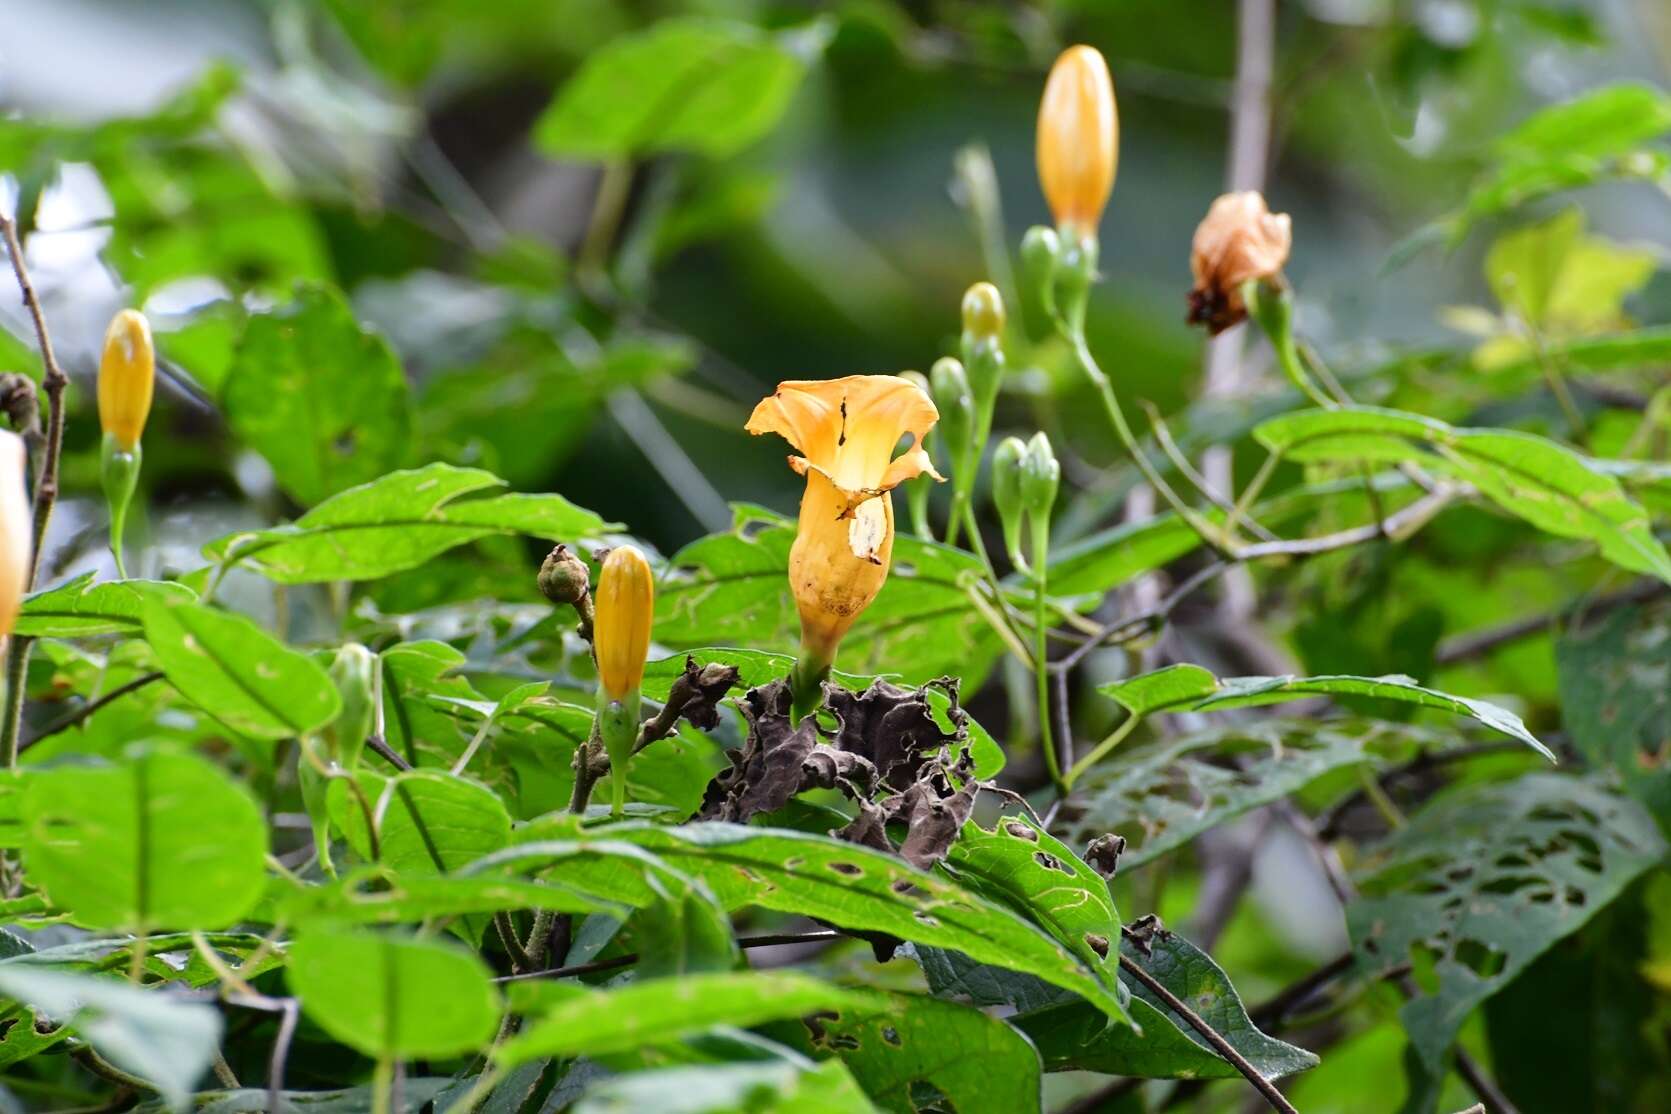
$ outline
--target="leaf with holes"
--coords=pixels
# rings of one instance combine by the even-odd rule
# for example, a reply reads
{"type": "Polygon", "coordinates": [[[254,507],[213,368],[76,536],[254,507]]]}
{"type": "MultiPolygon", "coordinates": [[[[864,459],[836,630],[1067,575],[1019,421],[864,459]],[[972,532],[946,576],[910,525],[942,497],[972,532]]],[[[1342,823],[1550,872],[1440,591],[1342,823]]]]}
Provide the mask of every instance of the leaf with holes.
{"type": "Polygon", "coordinates": [[[654,1111],[658,1114],[873,1114],[875,1108],[841,1063],[832,1061],[816,1064],[778,1060],[766,1060],[750,1063],[727,1063],[654,1069],[607,1077],[586,1089],[585,1095],[571,1108],[574,1114],[618,1114],[629,1111],[654,1111]]]}
{"type": "Polygon", "coordinates": [[[1434,801],[1367,857],[1361,882],[1362,897],[1347,908],[1347,923],[1361,967],[1379,973],[1408,962],[1425,993],[1402,1006],[1400,1014],[1416,1051],[1429,1070],[1441,1071],[1444,1055],[1470,1012],[1556,942],[1576,930],[1667,852],[1656,826],[1634,801],[1588,781],[1551,774],[1532,774],[1508,783],[1474,784],[1434,801]]]}
{"type": "Polygon", "coordinates": [[[381,337],[363,330],[340,293],[320,285],[300,285],[292,302],[250,317],[222,387],[222,401],[232,432],[267,458],[281,487],[301,504],[312,505],[352,485],[369,481],[404,463],[411,449],[411,403],[404,373],[394,353],[381,337]]]}
{"type": "Polygon", "coordinates": [[[972,820],[966,822],[958,839],[951,845],[946,864],[951,875],[981,894],[1012,907],[1042,927],[1112,985],[1119,967],[1113,944],[1121,936],[1121,923],[1105,878],[1087,864],[1069,847],[1024,816],[1002,816],[990,831],[972,820]]]}
{"type": "Polygon", "coordinates": [[[331,819],[359,856],[376,861],[399,873],[446,874],[507,845],[512,822],[503,802],[494,792],[476,782],[435,769],[421,768],[386,777],[365,769],[355,773],[353,785],[348,777],[333,778],[326,795],[331,819]],[[376,847],[369,836],[368,817],[378,818],[376,847]]]}
{"type": "Polygon", "coordinates": [[[1258,807],[1291,795],[1333,770],[1376,761],[1378,752],[1415,740],[1438,747],[1442,739],[1411,725],[1365,720],[1295,720],[1273,719],[1196,733],[1135,750],[1089,771],[1076,787],[1070,802],[1075,806],[1062,838],[1075,847],[1113,831],[1129,842],[1121,864],[1136,867],[1184,845],[1198,835],[1258,807]]]}
{"type": "MultiPolygon", "coordinates": [[[[674,829],[629,822],[588,831],[593,837],[636,844],[679,873],[705,881],[723,907],[731,909],[749,905],[816,918],[844,928],[885,934],[918,943],[958,949],[980,960],[1026,972],[1088,998],[1113,1019],[1125,1020],[1119,992],[1043,931],[1012,912],[947,879],[919,871],[894,856],[819,835],[722,823],[696,823],[674,829]]],[[[561,861],[562,882],[594,893],[607,894],[605,886],[618,885],[619,868],[609,862],[569,858],[561,861]]],[[[542,843],[517,845],[477,866],[517,866],[524,870],[544,867],[542,843]]]]}
{"type": "Polygon", "coordinates": [[[290,525],[228,535],[204,546],[204,558],[219,564],[245,564],[280,584],[374,579],[416,567],[453,547],[496,535],[525,534],[552,540],[574,540],[599,534],[607,525],[596,515],[555,494],[481,494],[505,485],[497,476],[482,470],[435,463],[417,469],[393,472],[332,495],[290,525]]]}
{"type": "Polygon", "coordinates": [[[1504,510],[1551,535],[1593,541],[1603,556],[1618,566],[1671,582],[1671,556],[1654,535],[1647,513],[1626,495],[1617,480],[1589,466],[1584,457],[1551,440],[1518,431],[1456,428],[1426,416],[1372,407],[1353,406],[1327,410],[1301,410],[1264,422],[1254,435],[1272,453],[1297,462],[1411,462],[1469,483],[1504,510]]]}
{"type": "Polygon", "coordinates": [[[165,581],[129,580],[95,583],[91,572],[51,589],[35,593],[25,600],[13,630],[17,636],[56,638],[76,638],[110,634],[134,634],[142,629],[146,602],[153,598],[169,599],[189,604],[197,599],[196,593],[184,585],[165,581]]]}
{"type": "Polygon", "coordinates": [[[520,909],[534,909],[575,914],[600,913],[624,919],[631,909],[626,905],[583,892],[557,882],[537,882],[525,879],[424,874],[409,870],[390,876],[390,871],[368,866],[325,885],[273,885],[270,916],[286,923],[321,921],[343,924],[380,924],[419,923],[427,918],[477,915],[520,909]]]}
{"type": "Polygon", "coordinates": [[[500,1047],[494,1057],[502,1064],[516,1064],[548,1056],[595,1056],[674,1041],[722,1025],[745,1027],[780,1018],[797,1017],[825,1010],[864,1010],[868,996],[797,972],[699,972],[677,978],[645,979],[610,991],[583,991],[548,1006],[538,1016],[530,1019],[518,1035],[500,1047]]]}
{"type": "Polygon", "coordinates": [[[1671,752],[1671,603],[1662,601],[1618,609],[1574,629],[1563,630],[1556,642],[1563,719],[1577,750],[1592,762],[1615,769],[1629,791],[1643,801],[1664,829],[1671,830],[1671,769],[1663,757],[1671,752]]]}
{"type": "Polygon", "coordinates": [[[1451,712],[1469,718],[1525,744],[1554,762],[1554,756],[1512,712],[1484,701],[1448,694],[1420,686],[1411,678],[1397,674],[1378,677],[1336,676],[1296,677],[1247,677],[1220,679],[1197,665],[1179,664],[1099,687],[1099,691],[1115,700],[1135,716],[1174,711],[1202,712],[1265,705],[1316,696],[1369,697],[1451,712]]]}
{"type": "Polygon", "coordinates": [[[147,601],[144,613],[145,636],[169,681],[180,693],[234,731],[253,737],[273,740],[306,734],[332,721],[340,710],[340,695],[324,669],[310,657],[287,647],[244,617],[193,603],[153,597],[147,601]]]}
{"type": "Polygon", "coordinates": [[[367,930],[313,928],[303,932],[291,946],[285,979],[306,1015],[337,1040],[371,1057],[394,1059],[458,1055],[486,1045],[500,1020],[501,1004],[487,968],[478,956],[446,940],[367,930]]]}
{"type": "Polygon", "coordinates": [[[535,126],[535,142],[549,154],[590,159],[632,157],[672,151],[696,152],[716,156],[730,155],[764,136],[781,117],[804,74],[806,64],[798,45],[817,45],[787,36],[766,34],[747,24],[699,18],[676,18],[661,21],[646,31],[621,36],[590,56],[535,126]]]}
{"type": "MultiPolygon", "coordinates": [[[[887,674],[914,685],[945,675],[963,678],[966,693],[972,693],[986,676],[1001,650],[999,640],[972,604],[966,586],[981,578],[981,565],[971,554],[902,534],[896,534],[890,574],[876,600],[859,617],[843,644],[842,666],[860,675],[887,674]]],[[[692,647],[722,643],[787,653],[797,645],[798,629],[788,578],[788,556],[795,534],[794,523],[762,508],[738,504],[733,530],[696,540],[669,560],[670,570],[657,586],[656,640],[673,647],[692,647]]]]}
{"type": "Polygon", "coordinates": [[[781,1024],[768,1030],[815,1056],[832,1054],[844,1062],[871,1100],[884,1110],[909,1114],[921,1109],[920,1090],[925,1085],[940,1093],[959,1114],[1011,1114],[1042,1109],[1042,1074],[1039,1056],[1026,1037],[1005,1021],[958,1003],[915,994],[871,992],[866,1010],[820,1013],[795,1026],[796,1032],[781,1024]]]}
{"type": "Polygon", "coordinates": [[[61,766],[31,772],[23,799],[24,859],[29,877],[78,923],[90,927],[145,931],[161,928],[220,929],[243,918],[260,898],[265,882],[268,830],[250,793],[214,765],[196,756],[137,747],[119,765],[61,766]]]}

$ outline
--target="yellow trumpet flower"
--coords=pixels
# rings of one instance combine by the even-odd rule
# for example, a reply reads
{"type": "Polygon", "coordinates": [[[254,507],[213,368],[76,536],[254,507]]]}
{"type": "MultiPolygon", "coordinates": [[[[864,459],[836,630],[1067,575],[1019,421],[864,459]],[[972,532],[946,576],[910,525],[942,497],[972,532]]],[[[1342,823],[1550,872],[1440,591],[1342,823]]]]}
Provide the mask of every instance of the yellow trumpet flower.
{"type": "MultiPolygon", "coordinates": [[[[801,620],[803,657],[798,671],[806,683],[827,673],[843,635],[879,592],[887,576],[894,535],[894,521],[889,492],[899,484],[925,472],[942,481],[920,443],[939,418],[930,397],[909,380],[893,375],[859,375],[825,381],[786,381],[756,407],[745,428],[752,434],[777,433],[801,452],[788,458],[791,468],[806,478],[796,539],[790,554],[790,582],[801,620]],[[912,439],[907,450],[895,458],[895,447],[907,433],[912,439]]],[[[803,686],[796,704],[810,697],[803,686]]]]}
{"type": "Polygon", "coordinates": [[[1093,238],[1115,181],[1118,158],[1118,118],[1111,77],[1103,56],[1092,47],[1077,44],[1063,52],[1052,67],[1040,105],[1037,129],[1037,163],[1042,189],[1059,227],[1093,238]]]}
{"type": "Polygon", "coordinates": [[[152,404],[155,370],[155,353],[150,329],[144,314],[132,309],[124,309],[113,318],[107,330],[98,374],[97,391],[101,427],[121,451],[131,452],[140,441],[152,404]]]}
{"type": "Polygon", "coordinates": [[[32,513],[25,485],[26,453],[22,439],[9,431],[0,430],[0,644],[11,633],[27,589],[32,542],[32,513]]]}
{"type": "Polygon", "coordinates": [[[611,700],[621,700],[640,689],[650,640],[654,599],[653,574],[643,554],[630,544],[611,549],[602,563],[595,603],[594,643],[602,688],[611,700]]]}

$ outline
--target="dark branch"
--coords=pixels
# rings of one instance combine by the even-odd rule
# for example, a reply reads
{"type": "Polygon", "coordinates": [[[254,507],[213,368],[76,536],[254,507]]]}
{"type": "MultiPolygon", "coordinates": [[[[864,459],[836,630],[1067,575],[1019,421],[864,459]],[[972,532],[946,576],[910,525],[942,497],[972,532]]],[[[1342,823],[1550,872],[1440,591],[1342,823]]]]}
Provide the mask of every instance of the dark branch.
{"type": "Polygon", "coordinates": [[[45,739],[76,726],[113,701],[140,689],[164,677],[163,672],[155,671],[140,676],[81,706],[45,727],[37,734],[20,745],[19,752],[23,752],[45,739]]]}

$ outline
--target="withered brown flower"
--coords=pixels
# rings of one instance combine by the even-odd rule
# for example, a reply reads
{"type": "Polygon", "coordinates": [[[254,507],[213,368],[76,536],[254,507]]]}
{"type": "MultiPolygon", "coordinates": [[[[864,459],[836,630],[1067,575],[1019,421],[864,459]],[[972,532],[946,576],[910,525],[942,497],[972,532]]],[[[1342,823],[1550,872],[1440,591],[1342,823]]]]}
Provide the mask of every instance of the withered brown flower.
{"type": "Polygon", "coordinates": [[[1194,286],[1189,296],[1188,323],[1205,324],[1214,336],[1245,319],[1248,313],[1240,289],[1249,279],[1281,283],[1281,272],[1290,252],[1292,233],[1289,214],[1271,214],[1262,195],[1255,190],[1223,195],[1216,200],[1196,230],[1192,244],[1191,264],[1194,286]]]}

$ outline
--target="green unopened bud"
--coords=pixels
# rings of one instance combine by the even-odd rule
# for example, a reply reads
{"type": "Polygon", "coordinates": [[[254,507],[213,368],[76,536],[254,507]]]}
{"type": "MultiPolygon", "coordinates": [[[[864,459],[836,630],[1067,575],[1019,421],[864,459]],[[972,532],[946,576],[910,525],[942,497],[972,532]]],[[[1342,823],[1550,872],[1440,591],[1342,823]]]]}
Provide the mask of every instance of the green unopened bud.
{"type": "Polygon", "coordinates": [[[1036,520],[1042,520],[1047,523],[1056,498],[1060,479],[1060,467],[1046,434],[1040,430],[1028,443],[1021,471],[1021,497],[1026,510],[1036,520]]]}
{"type": "Polygon", "coordinates": [[[329,670],[329,674],[341,697],[341,710],[335,722],[327,728],[324,734],[334,760],[349,771],[356,768],[360,754],[374,723],[375,677],[378,657],[360,643],[349,643],[340,648],[329,670]]]}
{"type": "Polygon", "coordinates": [[[1049,330],[1048,322],[1055,312],[1054,288],[1061,246],[1059,234],[1053,229],[1043,226],[1034,226],[1027,231],[1021,242],[1021,256],[1023,280],[1023,297],[1028,310],[1025,319],[1038,324],[1037,335],[1041,336],[1049,330]]]}
{"type": "Polygon", "coordinates": [[[1063,237],[1058,261],[1058,290],[1062,313],[1076,329],[1082,328],[1090,288],[1096,277],[1099,245],[1094,233],[1082,233],[1063,237]]]}
{"type": "Polygon", "coordinates": [[[1027,451],[1026,445],[1015,436],[1003,438],[994,452],[992,468],[992,490],[993,500],[1001,521],[1006,548],[1011,562],[1018,570],[1026,571],[1028,567],[1021,548],[1021,527],[1025,508],[1022,491],[1022,473],[1027,451]]]}
{"type": "Polygon", "coordinates": [[[976,407],[964,366],[955,358],[943,357],[934,363],[930,371],[931,396],[939,413],[938,429],[944,440],[955,476],[960,486],[967,484],[976,417],[976,407]]]}
{"type": "Polygon", "coordinates": [[[1001,337],[1005,326],[1005,310],[1001,294],[991,282],[978,282],[967,289],[962,302],[962,319],[964,333],[978,340],[994,340],[1001,337]]]}
{"type": "MultiPolygon", "coordinates": [[[[935,481],[931,476],[923,475],[907,481],[904,485],[910,519],[913,531],[920,539],[933,541],[934,537],[929,518],[930,487],[935,481]]],[[[931,386],[926,376],[919,372],[913,370],[900,372],[900,377],[909,381],[926,395],[930,394],[931,386]]],[[[933,456],[941,439],[937,430],[930,430],[923,440],[923,448],[933,456]]]]}

